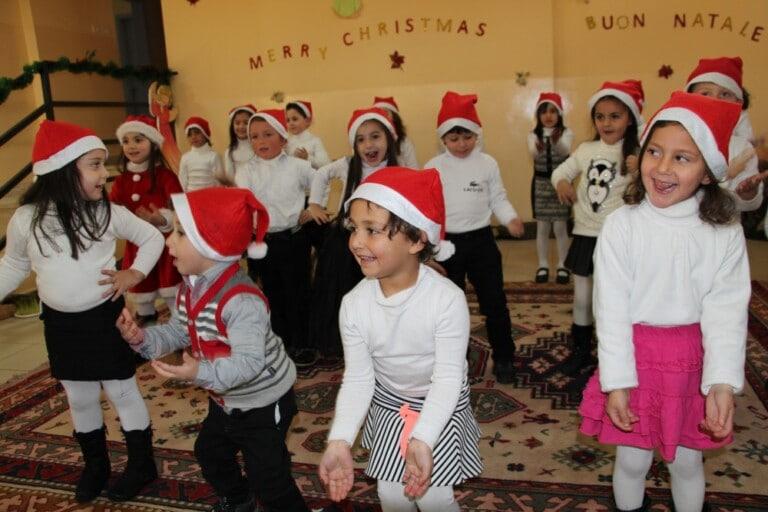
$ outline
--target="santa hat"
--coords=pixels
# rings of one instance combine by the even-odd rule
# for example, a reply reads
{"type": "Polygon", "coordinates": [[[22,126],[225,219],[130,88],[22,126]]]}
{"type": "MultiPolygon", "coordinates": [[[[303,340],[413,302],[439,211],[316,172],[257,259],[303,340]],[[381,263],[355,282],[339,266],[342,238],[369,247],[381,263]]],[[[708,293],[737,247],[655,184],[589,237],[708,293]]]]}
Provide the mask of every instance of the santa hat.
{"type": "Polygon", "coordinates": [[[589,99],[588,106],[591,112],[597,102],[606,97],[614,97],[627,106],[634,118],[637,126],[641,126],[644,121],[641,115],[644,103],[644,93],[641,81],[631,79],[618,82],[604,82],[599,90],[589,99]]]}
{"type": "Polygon", "coordinates": [[[481,124],[475,108],[477,97],[475,94],[463,95],[450,91],[445,93],[442,99],[442,104],[438,114],[437,125],[438,136],[443,137],[447,132],[456,127],[462,127],[478,135],[481,135],[481,124]]]}
{"type": "Polygon", "coordinates": [[[451,257],[455,251],[454,245],[445,239],[445,210],[442,184],[437,169],[416,170],[400,167],[387,167],[375,172],[363,180],[345,204],[347,211],[354,199],[364,199],[379,205],[409,224],[425,232],[429,241],[438,249],[434,257],[438,261],[443,261],[451,257]]]}
{"type": "Polygon", "coordinates": [[[190,117],[185,124],[185,135],[189,135],[190,129],[195,128],[199,129],[204,135],[206,139],[210,142],[210,138],[211,134],[208,122],[204,118],[200,117],[190,117]]]}
{"type": "Polygon", "coordinates": [[[248,123],[249,131],[250,133],[250,125],[256,120],[262,120],[266,122],[276,130],[284,139],[288,139],[288,135],[285,116],[285,111],[278,109],[265,109],[251,116],[248,123]]]}
{"type": "Polygon", "coordinates": [[[562,99],[560,95],[556,93],[552,92],[542,92],[539,96],[536,106],[537,111],[542,104],[547,103],[552,104],[557,110],[560,116],[564,115],[563,114],[563,110],[562,99]]]}
{"type": "Polygon", "coordinates": [[[269,216],[266,208],[248,189],[215,187],[190,192],[185,194],[172,194],[171,198],[175,212],[186,236],[199,253],[206,258],[218,261],[238,261],[246,250],[249,258],[260,259],[266,255],[267,247],[263,240],[269,225],[269,216]]]}
{"type": "Polygon", "coordinates": [[[384,109],[399,114],[399,110],[398,106],[393,97],[381,97],[375,96],[373,107],[384,109]]]}
{"type": "Polygon", "coordinates": [[[295,105],[302,111],[307,119],[311,119],[313,114],[311,103],[307,101],[303,100],[295,100],[289,103],[290,107],[291,106],[295,105]]]}
{"type": "Polygon", "coordinates": [[[350,144],[354,149],[356,135],[357,131],[364,122],[371,120],[375,120],[384,125],[386,129],[390,132],[395,141],[398,137],[394,126],[384,110],[380,108],[374,107],[372,108],[355,110],[352,115],[348,123],[348,135],[350,144]]]}
{"type": "Polygon", "coordinates": [[[34,141],[32,156],[34,175],[41,176],[56,171],[88,152],[95,149],[103,149],[106,153],[107,149],[103,142],[92,130],[68,123],[59,121],[44,120],[40,125],[34,141]]]}
{"type": "Polygon", "coordinates": [[[237,106],[230,110],[228,114],[228,118],[230,125],[235,115],[239,112],[245,112],[249,114],[249,117],[255,115],[257,111],[256,107],[251,104],[246,104],[244,105],[237,106]]]}
{"type": "Polygon", "coordinates": [[[689,134],[698,148],[713,175],[720,181],[725,180],[728,167],[730,138],[739,118],[741,110],[740,106],[736,103],[719,100],[705,96],[677,91],[673,93],[669,100],[654,115],[645,127],[640,141],[641,145],[645,143],[653,125],[660,121],[674,121],[680,123],[689,134]]]}
{"type": "Polygon", "coordinates": [[[743,62],[740,57],[721,57],[710,59],[700,59],[698,65],[691,73],[688,78],[686,85],[686,89],[688,92],[695,83],[712,82],[733,92],[742,102],[744,97],[742,86],[742,70],[743,62]]]}
{"type": "Polygon", "coordinates": [[[156,127],[155,118],[145,115],[129,115],[123,123],[117,128],[116,133],[118,140],[122,140],[123,136],[129,133],[139,133],[143,135],[156,145],[162,146],[164,139],[156,127]]]}

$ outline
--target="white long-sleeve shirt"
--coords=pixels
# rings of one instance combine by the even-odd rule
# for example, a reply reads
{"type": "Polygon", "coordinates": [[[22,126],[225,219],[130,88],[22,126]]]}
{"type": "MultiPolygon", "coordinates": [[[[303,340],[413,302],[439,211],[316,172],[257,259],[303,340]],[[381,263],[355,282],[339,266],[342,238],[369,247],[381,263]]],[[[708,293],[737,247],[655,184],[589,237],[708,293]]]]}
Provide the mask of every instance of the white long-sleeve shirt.
{"type": "Polygon", "coordinates": [[[410,139],[406,137],[401,141],[400,150],[400,154],[398,157],[398,164],[403,167],[414,169],[420,169],[414,145],[410,139]]]}
{"type": "MultiPolygon", "coordinates": [[[[561,154],[566,155],[570,153],[574,137],[573,133],[569,128],[565,128],[562,134],[555,145],[552,146],[552,151],[561,154]]],[[[530,155],[535,158],[540,152],[536,145],[538,140],[538,139],[535,133],[532,131],[528,133],[527,142],[530,155]]],[[[551,137],[553,129],[544,127],[543,132],[543,137],[551,137]]]]}
{"type": "Polygon", "coordinates": [[[293,156],[295,151],[299,148],[305,149],[308,154],[308,159],[311,165],[314,169],[318,169],[330,163],[330,159],[324,146],[321,139],[307,130],[305,130],[297,135],[289,134],[285,150],[288,155],[293,156]]]}
{"type": "Polygon", "coordinates": [[[311,187],[314,171],[308,161],[288,156],[282,151],[278,156],[270,160],[255,158],[249,161],[245,167],[238,170],[235,176],[235,181],[238,187],[249,189],[266,206],[270,219],[268,232],[272,233],[294,228],[298,225],[299,216],[304,208],[306,191],[311,187]]]}
{"type": "MultiPolygon", "coordinates": [[[[756,154],[750,158],[742,172],[733,179],[722,182],[720,185],[730,191],[735,201],[737,210],[741,212],[746,212],[756,210],[762,204],[763,196],[763,183],[759,183],[756,195],[751,200],[743,200],[735,191],[739,184],[745,180],[759,173],[758,162],[758,158],[756,154]]],[[[748,139],[734,134],[729,141],[729,160],[732,161],[737,158],[743,151],[754,149],[748,139]]]]}
{"type": "Polygon", "coordinates": [[[469,313],[464,293],[450,281],[425,265],[421,265],[415,286],[387,297],[383,295],[377,279],[364,279],[343,298],[339,315],[345,362],[344,378],[337,399],[334,419],[328,439],[345,441],[352,444],[364,420],[372,398],[376,381],[389,390],[403,396],[426,399],[412,436],[434,447],[440,433],[455,409],[463,382],[467,375],[466,353],[469,333],[469,313]]]}
{"type": "Polygon", "coordinates": [[[504,225],[519,216],[508,199],[496,159],[476,148],[467,158],[458,158],[446,151],[428,161],[424,168],[436,168],[440,174],[443,187],[446,215],[446,233],[461,233],[476,230],[490,225],[491,213],[504,225]]]}
{"type": "Polygon", "coordinates": [[[617,389],[632,388],[638,385],[632,338],[632,325],[636,323],[658,326],[674,326],[700,323],[703,335],[704,359],[701,392],[706,395],[713,384],[728,384],[738,392],[743,388],[750,278],[743,230],[738,223],[716,226],[706,223],[699,218],[699,198],[695,196],[665,209],[656,208],[647,200],[636,206],[625,205],[609,215],[598,238],[595,254],[594,299],[601,387],[604,392],[617,389]]]}
{"type": "Polygon", "coordinates": [[[234,180],[237,170],[244,167],[251,160],[255,158],[255,154],[248,139],[238,139],[235,149],[231,151],[228,147],[225,152],[224,157],[224,168],[226,176],[229,180],[234,180]]]}
{"type": "MultiPolygon", "coordinates": [[[[342,190],[346,190],[346,185],[349,169],[350,157],[343,157],[335,161],[318,169],[314,174],[309,198],[309,202],[325,207],[327,206],[330,189],[330,183],[332,179],[339,179],[342,183],[342,190]]],[[[369,166],[363,162],[361,177],[361,181],[377,170],[388,166],[386,159],[375,166],[369,166]]],[[[338,213],[343,211],[343,192],[337,209],[338,213]]]]}
{"type": "Polygon", "coordinates": [[[754,138],[754,133],[750,118],[746,110],[742,110],[738,121],[733,133],[735,135],[743,138],[751,142],[754,138]]]}
{"type": "Polygon", "coordinates": [[[206,143],[199,147],[193,147],[187,152],[182,155],[179,168],[179,180],[184,191],[188,192],[200,189],[217,186],[219,183],[215,176],[216,174],[224,171],[224,167],[220,155],[212,149],[210,145],[206,143]]]}
{"type": "MultiPolygon", "coordinates": [[[[108,228],[98,241],[90,242],[86,250],[79,250],[78,259],[72,259],[69,241],[54,211],[44,219],[44,231],[53,237],[53,246],[39,230],[35,228],[42,250],[42,254],[32,231],[33,217],[36,209],[34,205],[22,205],[14,213],[7,227],[7,244],[4,255],[0,263],[0,301],[16,289],[33,270],[36,274],[37,290],[41,300],[53,309],[64,312],[79,312],[88,310],[106,301],[101,295],[109,289],[110,285],[99,285],[98,281],[105,278],[101,271],[106,269],[115,270],[115,249],[117,239],[128,240],[138,246],[139,250],[131,268],[148,275],[161,255],[164,245],[164,238],[156,228],[137,217],[123,206],[111,204],[111,218],[108,228]]],[[[106,216],[105,208],[101,213],[106,216]]]]}

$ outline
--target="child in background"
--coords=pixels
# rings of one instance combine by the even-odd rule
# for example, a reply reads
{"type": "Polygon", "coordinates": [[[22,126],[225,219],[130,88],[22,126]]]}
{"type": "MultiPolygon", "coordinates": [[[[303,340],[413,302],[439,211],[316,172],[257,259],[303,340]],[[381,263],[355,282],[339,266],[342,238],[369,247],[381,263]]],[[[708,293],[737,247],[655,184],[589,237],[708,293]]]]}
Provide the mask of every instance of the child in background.
{"type": "Polygon", "coordinates": [[[456,247],[455,254],[442,263],[450,279],[463,290],[467,277],[476,290],[481,313],[486,316],[486,328],[494,362],[493,373],[500,384],[514,383],[515,374],[514,361],[515,348],[503,284],[502,261],[490,224],[492,213],[515,236],[520,237],[524,231],[523,223],[507,197],[497,162],[475,146],[481,130],[481,124],[475,108],[476,95],[461,95],[448,91],[443,98],[437,122],[437,132],[447,150],[430,160],[425,167],[439,170],[445,196],[447,237],[456,247]]]}
{"type": "Polygon", "coordinates": [[[649,498],[644,496],[646,477],[657,448],[668,466],[675,509],[681,512],[708,510],[704,505],[705,485],[702,450],[721,447],[732,442],[734,395],[743,390],[750,283],[749,267],[742,227],[735,220],[734,199],[717,185],[725,177],[728,165],[728,142],[739,115],[739,108],[731,103],[677,91],[651,120],[643,133],[639,175],[627,189],[626,204],[607,217],[595,251],[595,316],[597,321],[599,368],[586,387],[579,411],[583,417],[581,431],[617,448],[612,482],[617,510],[649,510],[649,498]]]}
{"type": "Polygon", "coordinates": [[[396,151],[399,164],[406,167],[415,169],[420,168],[417,159],[415,147],[412,142],[407,136],[405,127],[403,123],[399,112],[399,108],[393,97],[375,97],[373,107],[383,109],[387,112],[390,119],[395,128],[397,139],[396,151]]]}
{"type": "Polygon", "coordinates": [[[345,371],[325,452],[319,466],[319,475],[334,502],[344,499],[352,487],[354,477],[351,447],[364,420],[363,445],[371,450],[366,474],[375,480],[383,512],[415,511],[417,506],[423,512],[459,512],[452,487],[482,472],[477,442],[481,434],[470,407],[466,356],[469,334],[469,313],[464,292],[423,262],[451,248],[444,240],[445,212],[439,175],[434,169],[419,171],[401,168],[384,168],[365,179],[345,203],[350,234],[349,247],[366,277],[344,298],[340,316],[344,347],[345,371]]]}
{"type": "Polygon", "coordinates": [[[292,387],[296,378],[296,370],[280,339],[271,329],[269,307],[266,298],[241,269],[238,262],[244,252],[264,253],[263,237],[270,221],[266,210],[250,191],[231,188],[212,188],[172,197],[176,213],[173,233],[166,242],[176,265],[185,278],[177,298],[177,313],[169,323],[142,330],[132,320],[126,309],[116,323],[123,337],[133,349],[152,361],[152,366],[161,377],[191,381],[209,392],[209,409],[195,443],[195,454],[204,477],[211,485],[219,499],[212,511],[250,512],[254,510],[254,493],[268,511],[309,511],[291,474],[291,459],[284,440],[297,408],[292,387]],[[181,365],[175,366],[158,361],[158,357],[190,346],[192,355],[184,351],[181,365]],[[242,451],[247,479],[243,477],[237,453],[242,451]]]}
{"type": "Polygon", "coordinates": [[[286,148],[286,154],[308,161],[315,170],[331,162],[320,138],[311,133],[309,129],[313,120],[313,113],[311,103],[303,100],[296,100],[286,105],[285,112],[287,129],[289,133],[286,148]]]}
{"type": "Polygon", "coordinates": [[[190,117],[185,124],[185,133],[192,149],[181,157],[179,177],[182,189],[186,192],[220,185],[217,178],[224,175],[224,167],[220,156],[210,146],[210,130],[208,122],[204,119],[199,117],[190,117]]]}
{"type": "Polygon", "coordinates": [[[574,220],[573,239],[564,265],[574,274],[573,322],[571,329],[572,350],[570,356],[561,366],[561,371],[567,375],[575,375],[590,364],[593,332],[592,294],[593,253],[596,242],[606,216],[613,211],[623,205],[623,193],[632,176],[629,162],[635,160],[638,147],[638,128],[643,122],[641,115],[644,99],[641,82],[634,80],[627,80],[620,82],[605,82],[589,100],[590,116],[597,132],[593,141],[583,143],[553,172],[551,180],[561,202],[566,205],[574,205],[574,220]],[[578,189],[574,191],[572,182],[581,175],[578,189]]]}
{"type": "Polygon", "coordinates": [[[536,107],[536,127],[528,135],[528,147],[534,161],[534,173],[531,189],[533,215],[537,222],[537,250],[539,265],[535,277],[535,283],[546,283],[549,278],[549,245],[550,229],[554,229],[557,244],[558,260],[556,282],[560,284],[567,284],[570,279],[570,271],[563,267],[569,243],[567,229],[567,222],[570,217],[570,206],[561,204],[550,181],[553,170],[569,156],[573,138],[573,132],[564,126],[562,100],[559,94],[546,92],[540,94],[536,107]]]}
{"type": "MultiPolygon", "coordinates": [[[[164,138],[155,127],[152,118],[145,116],[128,116],[125,122],[119,126],[116,133],[123,150],[119,165],[121,173],[114,181],[110,193],[110,200],[116,204],[122,205],[138,216],[156,227],[166,235],[172,230],[172,213],[169,209],[171,194],[183,192],[176,174],[168,169],[160,152],[164,138]]],[[[142,324],[158,319],[154,302],[158,295],[163,299],[168,307],[172,310],[176,292],[181,279],[165,249],[155,267],[140,284],[131,288],[129,297],[136,307],[137,320],[142,324]]],[[[133,243],[127,243],[122,261],[122,269],[131,268],[138,248],[133,243]]]]}
{"type": "Polygon", "coordinates": [[[41,300],[45,339],[51,374],[61,382],[68,400],[76,438],[82,450],[85,467],[77,483],[75,497],[78,503],[89,502],[100,495],[111,474],[100,396],[102,388],[118,414],[127,445],[128,461],[126,471],[108,492],[111,500],[123,501],[134,497],[142,487],[157,477],[152,448],[152,436],[149,413],[135,381],[135,358],[119,337],[115,322],[124,306],[123,294],[149,274],[162,251],[163,238],[155,228],[133,215],[124,207],[109,203],[105,187],[109,171],[104,167],[108,152],[102,141],[90,130],[66,123],[45,120],[39,127],[33,149],[33,169],[36,179],[23,196],[8,225],[5,253],[0,263],[0,301],[18,287],[32,270],[36,273],[37,290],[41,300]],[[115,252],[117,239],[127,239],[137,247],[131,265],[115,272],[115,252]]]}
{"type": "Polygon", "coordinates": [[[224,154],[224,164],[225,174],[224,179],[220,179],[219,181],[228,185],[234,184],[236,171],[244,167],[255,155],[250,143],[248,136],[248,122],[253,115],[257,112],[256,107],[250,104],[246,104],[231,109],[228,115],[229,123],[229,145],[224,154]]]}

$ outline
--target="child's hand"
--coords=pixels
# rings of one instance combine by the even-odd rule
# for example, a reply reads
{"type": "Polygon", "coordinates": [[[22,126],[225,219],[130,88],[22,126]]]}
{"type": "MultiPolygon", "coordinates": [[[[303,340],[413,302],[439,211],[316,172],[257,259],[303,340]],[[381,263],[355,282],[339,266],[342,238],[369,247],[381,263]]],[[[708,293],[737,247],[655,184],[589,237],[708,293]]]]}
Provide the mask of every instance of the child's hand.
{"type": "Polygon", "coordinates": [[[310,203],[306,211],[317,224],[320,225],[330,222],[330,215],[328,211],[324,208],[319,205],[314,203],[310,203]]]}
{"type": "Polygon", "coordinates": [[[575,203],[577,199],[576,194],[572,185],[567,180],[563,179],[557,183],[556,191],[558,196],[559,201],[563,204],[567,205],[571,205],[575,203]]]}
{"type": "Polygon", "coordinates": [[[520,238],[524,233],[524,225],[522,220],[518,217],[516,217],[507,224],[506,226],[510,234],[515,237],[520,238]]]}
{"type": "Polygon", "coordinates": [[[101,273],[110,277],[98,281],[98,285],[111,285],[110,289],[102,294],[102,298],[107,298],[111,296],[113,302],[116,300],[131,288],[137,285],[143,281],[146,276],[141,272],[134,269],[129,269],[118,271],[107,269],[103,269],[101,273]]]}
{"type": "Polygon", "coordinates": [[[425,494],[429,487],[433,465],[432,451],[426,443],[412,437],[409,441],[405,461],[405,469],[403,477],[403,482],[405,486],[404,492],[406,497],[413,500],[419,498],[425,494]]]}
{"type": "Polygon", "coordinates": [[[124,340],[135,350],[143,343],[144,337],[144,332],[135,321],[133,316],[127,308],[124,307],[116,322],[116,326],[124,340]]]}
{"type": "Polygon", "coordinates": [[[624,431],[629,432],[633,430],[633,424],[640,420],[629,408],[629,391],[625,389],[620,389],[609,392],[606,407],[606,413],[616,427],[624,431]]]}
{"type": "Polygon", "coordinates": [[[193,380],[197,377],[199,366],[199,360],[195,358],[185,350],[182,354],[182,365],[171,365],[158,360],[152,360],[150,363],[158,374],[163,377],[189,381],[193,380]]]}
{"type": "Polygon", "coordinates": [[[293,156],[304,160],[308,160],[309,156],[308,152],[305,148],[301,147],[298,147],[294,152],[293,156]]]}
{"type": "Polygon", "coordinates": [[[333,440],[328,442],[326,449],[321,459],[318,469],[318,473],[321,480],[325,486],[330,499],[337,502],[345,499],[352,487],[354,480],[353,461],[350,447],[345,441],[337,440],[333,440]]]}
{"type": "Polygon", "coordinates": [[[733,431],[734,398],[731,386],[724,384],[717,384],[712,386],[706,398],[705,409],[705,418],[700,425],[701,429],[713,437],[720,439],[727,437],[733,431]]]}
{"type": "Polygon", "coordinates": [[[634,155],[628,155],[625,160],[625,166],[629,174],[636,175],[639,170],[639,160],[638,156],[634,155]]]}
{"type": "Polygon", "coordinates": [[[544,143],[540,140],[537,137],[536,141],[535,146],[538,152],[541,153],[544,149],[544,143]]]}
{"type": "Polygon", "coordinates": [[[748,201],[752,199],[756,196],[760,182],[765,179],[768,179],[768,171],[764,171],[762,172],[750,177],[739,183],[735,189],[735,193],[743,200],[748,201]]]}
{"type": "Polygon", "coordinates": [[[162,227],[167,224],[167,220],[161,213],[159,209],[151,202],[148,209],[141,205],[136,211],[136,215],[142,219],[157,227],[162,227]]]}

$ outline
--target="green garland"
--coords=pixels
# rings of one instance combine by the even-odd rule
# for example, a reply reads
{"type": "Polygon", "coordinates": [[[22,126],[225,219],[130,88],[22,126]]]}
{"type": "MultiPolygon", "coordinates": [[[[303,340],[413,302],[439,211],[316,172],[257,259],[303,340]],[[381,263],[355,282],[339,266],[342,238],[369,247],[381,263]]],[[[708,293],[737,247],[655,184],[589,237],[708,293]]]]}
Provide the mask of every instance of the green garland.
{"type": "Polygon", "coordinates": [[[50,73],[62,71],[68,71],[75,74],[86,73],[94,73],[119,79],[131,77],[144,81],[157,81],[163,84],[168,84],[172,76],[178,73],[170,69],[160,70],[152,66],[129,66],[123,67],[111,61],[105,64],[92,60],[96,52],[91,52],[86,55],[86,58],[73,61],[66,57],[62,57],[55,61],[36,61],[23,67],[23,73],[16,78],[0,77],[0,105],[5,102],[11,91],[23,89],[31,84],[35,75],[45,69],[50,73]]]}

